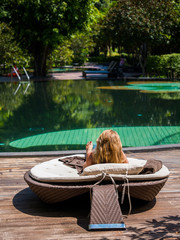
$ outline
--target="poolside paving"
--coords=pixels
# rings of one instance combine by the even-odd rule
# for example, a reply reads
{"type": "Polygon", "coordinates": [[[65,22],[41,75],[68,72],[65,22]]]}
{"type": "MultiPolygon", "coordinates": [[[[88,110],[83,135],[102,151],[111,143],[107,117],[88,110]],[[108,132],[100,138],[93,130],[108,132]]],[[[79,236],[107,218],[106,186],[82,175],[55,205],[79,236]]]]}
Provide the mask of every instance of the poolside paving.
{"type": "MultiPolygon", "coordinates": [[[[70,71],[66,72],[61,72],[49,73],[47,77],[45,78],[38,79],[34,78],[31,75],[31,80],[35,80],[33,81],[39,80],[43,80],[45,81],[54,79],[55,80],[79,80],[86,79],[83,76],[82,71],[70,71]]],[[[0,76],[0,82],[17,82],[20,80],[16,77],[14,77],[0,76]]],[[[91,75],[92,79],[108,79],[108,77],[105,73],[104,75],[99,74],[97,75],[91,75]]],[[[25,79],[26,80],[24,75],[23,79],[25,79]]],[[[91,66],[88,67],[92,68],[91,66]]]]}
{"type": "MultiPolygon", "coordinates": [[[[42,78],[35,78],[31,77],[31,80],[36,81],[46,81],[54,79],[55,80],[87,80],[85,81],[92,80],[118,80],[126,82],[127,81],[133,81],[131,80],[137,81],[135,80],[139,81],[150,80],[148,81],[155,80],[160,80],[165,81],[170,80],[169,78],[161,78],[155,77],[157,78],[145,77],[139,77],[139,73],[124,73],[124,76],[122,77],[112,78],[108,78],[108,75],[106,74],[95,74],[91,75],[89,74],[87,79],[84,78],[82,74],[82,71],[73,71],[71,72],[62,72],[52,73],[47,76],[48,77],[42,78]]],[[[17,82],[19,81],[17,77],[13,77],[13,78],[10,77],[0,76],[0,83],[3,82],[17,82]]],[[[175,79],[179,81],[180,79],[175,79]]],[[[26,80],[25,78],[24,76],[24,80],[26,80]]]]}
{"type": "Polygon", "coordinates": [[[64,72],[60,73],[54,73],[49,76],[52,76],[53,79],[58,80],[81,80],[85,78],[82,76],[82,72],[64,72]]]}
{"type": "MultiPolygon", "coordinates": [[[[122,77],[114,78],[115,77],[109,78],[108,79],[108,74],[88,74],[88,78],[86,79],[83,76],[83,68],[87,69],[87,66],[81,66],[82,70],[80,72],[79,70],[75,71],[71,71],[59,72],[49,73],[47,77],[38,79],[37,78],[33,78],[33,76],[29,76],[31,77],[31,80],[35,81],[39,80],[44,81],[55,79],[53,80],[90,80],[119,80],[138,79],[139,73],[123,73],[124,75],[123,79],[122,77]]],[[[20,80],[16,77],[14,77],[0,76],[0,82],[17,82],[20,80]]],[[[102,66],[100,65],[89,65],[88,68],[93,70],[97,69],[102,66]]],[[[22,76],[22,79],[27,80],[26,77],[27,76],[22,76]]]]}
{"type": "MultiPolygon", "coordinates": [[[[60,239],[64,240],[73,239],[107,239],[105,240],[120,239],[180,239],[180,175],[180,149],[171,149],[167,150],[145,151],[134,152],[126,150],[128,156],[139,158],[155,158],[162,161],[169,169],[171,173],[169,179],[154,201],[148,203],[132,200],[132,205],[133,209],[131,215],[124,219],[126,224],[127,230],[123,231],[99,231],[89,232],[87,228],[89,221],[88,216],[90,209],[90,199],[89,194],[78,197],[58,204],[48,205],[42,202],[33,194],[24,181],[23,177],[25,172],[38,163],[54,158],[53,153],[47,157],[43,156],[10,157],[4,156],[0,157],[0,218],[0,239],[4,240],[17,239],[60,239]]],[[[124,215],[129,209],[127,202],[121,206],[124,215]]]]}
{"type": "MultiPolygon", "coordinates": [[[[39,79],[39,80],[43,80],[45,81],[54,79],[55,80],[82,80],[85,78],[82,76],[82,72],[78,72],[80,71],[76,72],[67,72],[55,73],[49,74],[47,78],[39,79]]],[[[5,77],[0,76],[0,82],[15,82],[19,81],[18,78],[14,77],[15,78],[5,77]]],[[[99,76],[94,75],[92,78],[96,79],[98,76],[98,79],[107,79],[107,76],[105,75],[97,75],[99,76]]],[[[32,79],[30,80],[34,79],[32,80],[37,80],[37,79],[30,78],[32,79]]]]}

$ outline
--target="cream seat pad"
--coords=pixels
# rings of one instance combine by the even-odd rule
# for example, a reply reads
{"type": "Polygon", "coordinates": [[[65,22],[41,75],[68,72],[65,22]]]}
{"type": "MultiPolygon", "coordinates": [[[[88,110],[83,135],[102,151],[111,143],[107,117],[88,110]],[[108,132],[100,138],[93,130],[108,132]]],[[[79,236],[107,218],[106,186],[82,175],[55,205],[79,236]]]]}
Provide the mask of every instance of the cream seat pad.
{"type": "MultiPolygon", "coordinates": [[[[165,177],[169,176],[169,170],[163,165],[161,169],[157,172],[153,174],[139,175],[138,174],[143,168],[146,162],[146,160],[137,159],[133,158],[128,158],[129,164],[99,164],[101,169],[97,169],[97,164],[94,172],[91,172],[92,165],[86,168],[86,172],[88,172],[88,168],[90,168],[90,173],[85,173],[79,175],[76,169],[66,166],[63,162],[59,161],[59,157],[39,164],[33,167],[30,171],[30,175],[32,178],[41,182],[82,182],[97,181],[102,178],[102,173],[105,172],[109,174],[116,180],[123,180],[126,176],[130,181],[139,180],[146,180],[161,179],[165,177]],[[111,165],[115,166],[113,170],[111,165]]],[[[72,155],[67,157],[75,157],[73,156],[85,157],[85,154],[79,154],[77,155],[72,155]]],[[[107,175],[106,180],[110,179],[107,175]]],[[[96,165],[93,165],[93,169],[94,167],[96,165]]],[[[64,158],[66,157],[61,157],[64,158]]]]}

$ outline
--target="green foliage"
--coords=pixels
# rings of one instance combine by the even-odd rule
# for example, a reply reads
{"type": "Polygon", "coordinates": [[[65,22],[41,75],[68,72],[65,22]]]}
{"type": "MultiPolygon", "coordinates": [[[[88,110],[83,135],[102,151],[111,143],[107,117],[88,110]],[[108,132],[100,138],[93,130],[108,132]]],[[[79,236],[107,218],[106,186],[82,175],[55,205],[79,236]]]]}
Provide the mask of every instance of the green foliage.
{"type": "MultiPolygon", "coordinates": [[[[156,55],[169,52],[178,52],[180,48],[180,39],[179,35],[180,25],[180,5],[178,1],[164,0],[154,0],[148,5],[146,0],[92,0],[94,1],[86,0],[76,1],[64,0],[2,0],[0,16],[0,20],[7,23],[0,23],[0,64],[10,65],[14,61],[17,65],[30,66],[30,61],[34,61],[35,75],[45,75],[46,71],[46,59],[48,59],[47,67],[70,64],[73,62],[83,63],[87,61],[104,62],[109,62],[112,58],[106,59],[106,56],[111,55],[111,49],[118,48],[118,53],[123,51],[128,53],[127,59],[130,64],[134,62],[133,57],[130,57],[130,53],[140,54],[146,57],[148,53],[156,55]],[[147,52],[140,52],[140,46],[145,43],[147,52]],[[88,56],[100,56],[97,60],[88,56]],[[99,55],[103,52],[105,57],[99,55]]],[[[118,55],[115,59],[119,62],[118,55]]]]}
{"type": "Polygon", "coordinates": [[[17,45],[15,41],[13,41],[13,36],[12,38],[13,32],[13,30],[9,28],[6,24],[2,23],[0,23],[0,64],[2,64],[6,67],[4,68],[9,68],[12,64],[16,64],[18,67],[22,66],[26,67],[26,68],[30,66],[30,63],[31,59],[28,55],[26,51],[22,51],[17,45]]]}
{"type": "MultiPolygon", "coordinates": [[[[142,70],[144,76],[145,74],[146,60],[148,55],[155,47],[158,52],[160,45],[162,50],[167,48],[163,48],[171,43],[171,37],[174,25],[176,27],[176,21],[179,16],[176,11],[174,2],[171,0],[153,0],[150,4],[145,0],[117,0],[116,4],[114,4],[108,13],[106,18],[104,19],[102,27],[100,33],[100,38],[106,47],[110,50],[112,45],[118,47],[123,46],[126,52],[138,54],[139,58],[139,63],[142,70]]],[[[105,55],[107,54],[105,51],[105,55]]]]}
{"type": "MultiPolygon", "coordinates": [[[[128,53],[133,53],[140,56],[142,67],[145,67],[146,63],[145,59],[149,53],[152,54],[164,54],[172,52],[179,52],[180,48],[180,38],[179,34],[180,30],[180,5],[178,1],[164,0],[153,0],[150,4],[145,0],[119,0],[115,1],[111,1],[110,9],[104,13],[104,17],[99,22],[99,30],[98,27],[96,33],[94,40],[97,45],[94,52],[94,56],[97,56],[102,51],[106,57],[112,48],[118,47],[120,52],[124,51],[128,53]],[[140,48],[144,44],[145,48],[140,48]]],[[[100,1],[99,5],[101,10],[105,1],[100,1]]]]}
{"type": "Polygon", "coordinates": [[[71,42],[68,40],[64,40],[52,53],[49,58],[49,67],[55,67],[59,66],[70,65],[72,63],[73,55],[73,50],[70,49],[71,42]]]}
{"type": "Polygon", "coordinates": [[[76,30],[83,27],[84,23],[87,18],[87,13],[89,1],[82,0],[80,1],[76,0],[72,1],[68,0],[64,1],[60,0],[53,0],[49,1],[45,0],[41,1],[37,0],[7,0],[5,6],[8,16],[4,20],[10,23],[14,30],[14,35],[17,40],[21,46],[29,50],[30,48],[38,43],[44,46],[50,46],[52,47],[57,44],[57,40],[59,39],[59,35],[67,35],[76,30]]]}
{"type": "Polygon", "coordinates": [[[81,64],[85,63],[88,59],[89,54],[93,49],[95,45],[92,38],[90,34],[89,35],[87,31],[80,33],[78,32],[74,34],[68,39],[66,39],[62,40],[61,44],[55,49],[50,57],[51,66],[55,67],[56,66],[61,66],[69,64],[73,63],[72,62],[81,64]]]}
{"type": "Polygon", "coordinates": [[[147,68],[146,70],[148,75],[159,75],[167,77],[176,78],[180,78],[180,54],[169,54],[165,55],[158,56],[158,55],[153,56],[149,56],[147,60],[147,68]]]}
{"type": "Polygon", "coordinates": [[[121,55],[111,56],[107,56],[107,57],[103,55],[102,55],[95,57],[89,57],[88,60],[89,62],[93,62],[101,64],[108,63],[110,63],[112,61],[119,62],[120,60],[120,58],[121,56],[125,58],[127,63],[131,65],[134,65],[136,63],[137,65],[137,60],[135,56],[132,54],[122,53],[121,55]]]}
{"type": "Polygon", "coordinates": [[[22,49],[26,49],[31,56],[33,56],[35,67],[35,76],[42,76],[46,74],[46,61],[47,57],[58,44],[62,36],[67,36],[80,29],[83,29],[88,18],[88,12],[90,12],[95,1],[85,0],[42,0],[44,1],[36,0],[3,0],[1,7],[3,9],[3,13],[0,17],[1,17],[1,21],[8,23],[10,27],[14,30],[13,33],[14,38],[22,49]]]}
{"type": "Polygon", "coordinates": [[[95,5],[98,10],[103,14],[106,14],[111,6],[117,1],[109,0],[101,0],[99,1],[95,4],[95,5]]]}
{"type": "Polygon", "coordinates": [[[128,39],[134,42],[134,41],[138,43],[151,42],[155,40],[160,39],[168,38],[168,32],[169,28],[172,24],[172,18],[174,15],[173,9],[173,5],[171,0],[166,0],[164,1],[160,0],[156,0],[151,1],[151,4],[147,4],[147,1],[142,0],[138,1],[126,0],[119,0],[116,5],[110,12],[110,20],[113,25],[113,30],[120,32],[120,37],[126,40],[128,39]]]}
{"type": "Polygon", "coordinates": [[[92,39],[90,33],[89,35],[86,31],[85,33],[78,33],[72,36],[71,39],[71,44],[70,48],[73,52],[74,53],[73,62],[77,62],[81,64],[87,61],[88,59],[89,51],[90,53],[95,45],[95,44],[92,39]]]}

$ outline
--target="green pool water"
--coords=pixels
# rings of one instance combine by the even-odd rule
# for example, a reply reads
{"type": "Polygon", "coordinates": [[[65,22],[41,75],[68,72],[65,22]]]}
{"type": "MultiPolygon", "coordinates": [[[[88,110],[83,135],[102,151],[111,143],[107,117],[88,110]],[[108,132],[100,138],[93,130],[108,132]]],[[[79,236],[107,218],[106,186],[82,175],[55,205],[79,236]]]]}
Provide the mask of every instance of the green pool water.
{"type": "Polygon", "coordinates": [[[0,83],[0,152],[47,151],[84,149],[87,142],[91,140],[95,141],[101,132],[106,129],[112,129],[118,132],[121,138],[124,147],[133,147],[180,143],[180,109],[179,105],[180,101],[179,82],[175,83],[167,82],[163,83],[141,82],[124,84],[117,81],[86,81],[82,80],[74,81],[70,80],[62,81],[52,81],[43,82],[32,82],[25,94],[24,91],[27,86],[22,85],[15,95],[14,94],[18,86],[14,83],[0,83]]]}
{"type": "Polygon", "coordinates": [[[118,90],[139,90],[140,92],[149,93],[169,93],[176,92],[174,93],[180,92],[180,83],[178,82],[129,82],[128,85],[124,86],[107,86],[101,87],[99,88],[118,90]]]}
{"type": "MultiPolygon", "coordinates": [[[[60,131],[41,134],[38,134],[33,136],[20,139],[13,141],[9,144],[12,147],[20,149],[24,149],[34,147],[40,147],[42,146],[47,147],[53,145],[75,146],[77,145],[81,146],[86,144],[88,140],[93,140],[91,141],[96,142],[96,140],[101,133],[101,132],[109,128],[92,128],[88,129],[64,130],[60,131]]],[[[174,143],[175,142],[180,142],[180,127],[174,127],[176,126],[169,127],[165,126],[157,127],[151,126],[149,127],[111,127],[111,129],[117,132],[121,137],[123,146],[133,147],[158,145],[174,143]]]]}
{"type": "Polygon", "coordinates": [[[164,82],[156,82],[158,83],[152,82],[154,83],[137,83],[131,84],[127,86],[126,85],[127,89],[131,89],[138,90],[146,92],[180,92],[180,83],[176,82],[166,82],[168,83],[164,82]]]}

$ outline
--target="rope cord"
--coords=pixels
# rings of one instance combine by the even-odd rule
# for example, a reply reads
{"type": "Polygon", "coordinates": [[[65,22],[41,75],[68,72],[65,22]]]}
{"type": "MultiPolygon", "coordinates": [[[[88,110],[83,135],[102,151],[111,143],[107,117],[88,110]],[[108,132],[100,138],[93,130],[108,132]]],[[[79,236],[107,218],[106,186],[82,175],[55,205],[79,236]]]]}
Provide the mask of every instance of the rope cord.
{"type": "MultiPolygon", "coordinates": [[[[127,192],[129,204],[129,209],[128,214],[129,216],[132,210],[132,207],[130,195],[129,181],[127,176],[128,172],[128,168],[126,171],[126,174],[124,178],[124,184],[122,192],[121,203],[122,205],[124,202],[124,200],[126,187],[127,185],[127,192]]],[[[111,175],[112,174],[107,174],[109,173],[102,172],[102,177],[99,181],[94,184],[93,185],[90,189],[90,200],[92,203],[92,188],[97,185],[101,183],[105,178],[107,175],[110,178],[114,186],[117,196],[117,198],[119,198],[118,189],[116,184],[115,181],[111,175]]]]}
{"type": "Polygon", "coordinates": [[[128,214],[129,216],[132,210],[132,205],[130,195],[129,181],[127,176],[128,172],[128,170],[127,168],[126,174],[124,178],[124,184],[122,192],[121,203],[122,204],[123,204],[125,195],[125,190],[127,185],[127,190],[128,188],[127,192],[129,204],[129,209],[128,214]]]}

